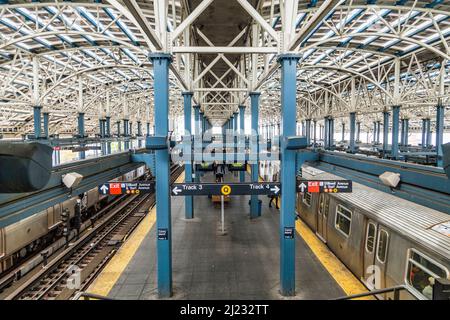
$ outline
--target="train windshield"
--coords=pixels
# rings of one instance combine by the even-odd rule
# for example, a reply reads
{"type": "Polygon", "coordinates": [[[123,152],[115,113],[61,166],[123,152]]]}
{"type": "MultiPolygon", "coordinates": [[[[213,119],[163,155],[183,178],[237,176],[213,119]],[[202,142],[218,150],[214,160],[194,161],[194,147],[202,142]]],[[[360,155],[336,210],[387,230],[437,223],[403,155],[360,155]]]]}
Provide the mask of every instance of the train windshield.
{"type": "Polygon", "coordinates": [[[434,282],[438,278],[448,278],[448,270],[426,257],[422,254],[412,249],[411,249],[409,254],[408,265],[407,281],[409,285],[410,285],[428,299],[432,299],[434,282]]]}

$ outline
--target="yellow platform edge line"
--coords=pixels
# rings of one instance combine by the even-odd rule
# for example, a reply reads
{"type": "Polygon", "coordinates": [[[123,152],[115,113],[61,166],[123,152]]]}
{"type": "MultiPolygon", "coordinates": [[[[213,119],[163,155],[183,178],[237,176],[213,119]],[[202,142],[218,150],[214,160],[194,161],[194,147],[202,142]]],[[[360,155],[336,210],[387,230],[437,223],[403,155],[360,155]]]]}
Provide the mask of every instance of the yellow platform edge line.
{"type": "MultiPolygon", "coordinates": [[[[129,237],[112,258],[93,283],[88,290],[89,293],[97,294],[103,296],[107,296],[114,286],[144,240],[151,230],[156,221],[156,206],[154,206],[129,237]]],[[[184,181],[184,172],[182,172],[175,182],[180,183],[184,181]]]]}
{"type": "Polygon", "coordinates": [[[346,295],[350,295],[368,292],[367,288],[351,273],[348,269],[312,231],[302,220],[296,220],[296,230],[300,236],[304,239],[307,244],[319,261],[330,274],[346,294],[346,295]]]}

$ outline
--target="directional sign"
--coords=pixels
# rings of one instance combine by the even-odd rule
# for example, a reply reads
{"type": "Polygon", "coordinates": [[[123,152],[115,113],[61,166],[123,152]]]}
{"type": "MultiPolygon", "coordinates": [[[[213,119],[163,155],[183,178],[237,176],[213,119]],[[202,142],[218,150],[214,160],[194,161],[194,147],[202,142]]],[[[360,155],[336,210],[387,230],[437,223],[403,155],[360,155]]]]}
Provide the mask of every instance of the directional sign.
{"type": "Polygon", "coordinates": [[[280,183],[229,183],[231,184],[223,183],[176,183],[171,186],[171,193],[173,196],[206,195],[279,195],[281,192],[281,188],[280,183]]]}
{"type": "Polygon", "coordinates": [[[352,193],[352,180],[312,180],[298,179],[297,182],[297,192],[320,193],[352,193]]]}
{"type": "Polygon", "coordinates": [[[155,183],[152,181],[141,181],[137,182],[110,182],[103,184],[98,187],[99,193],[105,195],[115,195],[130,194],[153,193],[155,190],[155,183]]]}

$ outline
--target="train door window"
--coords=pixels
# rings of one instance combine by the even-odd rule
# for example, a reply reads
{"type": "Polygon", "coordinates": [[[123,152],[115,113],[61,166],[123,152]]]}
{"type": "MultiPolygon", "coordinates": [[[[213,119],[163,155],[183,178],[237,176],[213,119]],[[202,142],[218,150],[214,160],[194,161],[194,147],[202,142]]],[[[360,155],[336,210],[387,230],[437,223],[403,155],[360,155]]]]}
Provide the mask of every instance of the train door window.
{"type": "Polygon", "coordinates": [[[419,292],[423,296],[431,300],[432,298],[434,279],[439,278],[449,278],[449,272],[446,268],[425,255],[413,249],[409,249],[408,254],[406,280],[407,284],[419,292]]]}
{"type": "Polygon", "coordinates": [[[373,223],[369,222],[367,227],[366,240],[366,251],[369,253],[373,253],[375,245],[376,227],[377,226],[373,223]]]}
{"type": "Polygon", "coordinates": [[[388,246],[389,236],[388,232],[384,230],[379,230],[378,238],[377,251],[377,258],[379,262],[384,263],[385,263],[386,259],[388,246]]]}
{"type": "Polygon", "coordinates": [[[322,192],[319,197],[319,213],[322,214],[324,213],[325,200],[324,195],[322,192]]]}
{"type": "Polygon", "coordinates": [[[311,206],[312,194],[307,192],[305,192],[303,196],[303,202],[309,207],[311,206]]]}
{"type": "Polygon", "coordinates": [[[341,205],[338,205],[336,209],[336,211],[335,228],[347,237],[349,236],[350,232],[351,222],[352,216],[352,212],[348,209],[341,205]]]}

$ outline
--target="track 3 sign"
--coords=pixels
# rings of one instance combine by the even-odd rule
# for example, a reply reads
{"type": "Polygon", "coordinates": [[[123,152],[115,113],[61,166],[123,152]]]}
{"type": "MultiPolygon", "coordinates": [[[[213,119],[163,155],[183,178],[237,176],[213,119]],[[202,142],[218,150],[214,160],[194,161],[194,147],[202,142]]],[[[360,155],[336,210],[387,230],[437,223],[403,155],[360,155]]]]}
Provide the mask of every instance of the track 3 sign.
{"type": "Polygon", "coordinates": [[[98,187],[99,193],[105,195],[115,195],[130,194],[153,193],[155,190],[155,182],[109,182],[104,184],[103,184],[98,187]]]}
{"type": "Polygon", "coordinates": [[[171,185],[171,194],[174,196],[217,195],[279,195],[281,191],[280,183],[205,183],[179,183],[171,185]]]}
{"type": "Polygon", "coordinates": [[[312,180],[298,179],[297,182],[297,192],[320,193],[352,193],[352,180],[312,180]]]}

